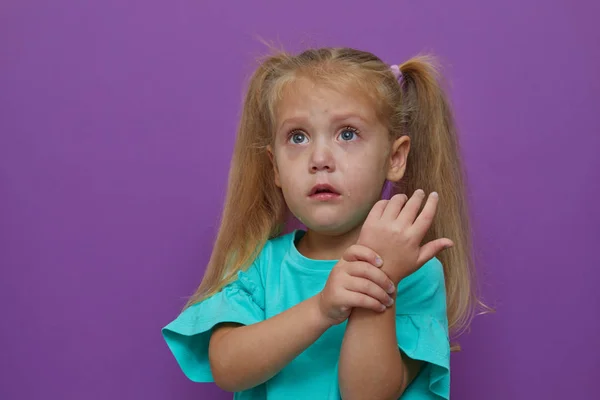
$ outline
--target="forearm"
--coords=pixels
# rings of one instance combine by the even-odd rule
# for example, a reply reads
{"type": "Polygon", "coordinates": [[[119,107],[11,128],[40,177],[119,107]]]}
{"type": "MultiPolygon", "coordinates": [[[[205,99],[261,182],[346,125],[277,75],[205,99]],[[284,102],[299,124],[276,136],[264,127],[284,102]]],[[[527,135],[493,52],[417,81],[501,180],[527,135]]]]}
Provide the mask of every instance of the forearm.
{"type": "Polygon", "coordinates": [[[213,334],[209,348],[209,356],[213,377],[218,385],[227,391],[241,391],[259,385],[272,377],[315,341],[331,326],[320,314],[317,297],[312,297],[285,311],[273,317],[259,323],[230,329],[222,335],[213,334]]]}
{"type": "Polygon", "coordinates": [[[343,400],[354,399],[397,399],[401,394],[405,386],[406,378],[406,370],[397,344],[395,322],[395,312],[396,306],[395,304],[382,313],[378,313],[364,309],[355,308],[348,320],[347,326],[343,341],[339,362],[339,383],[343,400]]]}

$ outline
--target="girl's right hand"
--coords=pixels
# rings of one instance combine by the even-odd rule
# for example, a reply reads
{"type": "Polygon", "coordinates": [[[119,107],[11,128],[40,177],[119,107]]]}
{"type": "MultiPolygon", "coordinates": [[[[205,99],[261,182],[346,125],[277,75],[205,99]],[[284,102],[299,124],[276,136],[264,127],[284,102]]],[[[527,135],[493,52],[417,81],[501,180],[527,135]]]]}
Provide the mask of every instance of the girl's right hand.
{"type": "Polygon", "coordinates": [[[374,251],[367,247],[359,245],[353,245],[347,249],[342,258],[332,270],[324,288],[318,295],[320,311],[323,317],[333,325],[341,323],[349,317],[352,308],[357,307],[369,309],[380,313],[393,304],[393,298],[389,295],[394,293],[396,289],[394,284],[380,268],[382,264],[382,260],[374,251]]]}

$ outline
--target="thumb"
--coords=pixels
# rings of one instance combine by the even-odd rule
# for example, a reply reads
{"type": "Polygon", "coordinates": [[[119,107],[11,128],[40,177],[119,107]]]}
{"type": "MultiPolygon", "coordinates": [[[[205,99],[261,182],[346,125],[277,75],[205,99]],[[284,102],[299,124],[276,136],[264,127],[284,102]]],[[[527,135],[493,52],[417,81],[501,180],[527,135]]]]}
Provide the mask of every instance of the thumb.
{"type": "Polygon", "coordinates": [[[374,251],[371,248],[361,245],[356,244],[351,246],[344,252],[343,257],[344,260],[349,262],[358,261],[368,262],[374,266],[379,267],[383,266],[383,261],[381,257],[374,251]]]}
{"type": "Polygon", "coordinates": [[[424,265],[428,261],[434,257],[438,254],[443,250],[454,246],[454,243],[450,239],[442,238],[430,242],[421,247],[418,258],[417,263],[420,266],[424,265]]]}

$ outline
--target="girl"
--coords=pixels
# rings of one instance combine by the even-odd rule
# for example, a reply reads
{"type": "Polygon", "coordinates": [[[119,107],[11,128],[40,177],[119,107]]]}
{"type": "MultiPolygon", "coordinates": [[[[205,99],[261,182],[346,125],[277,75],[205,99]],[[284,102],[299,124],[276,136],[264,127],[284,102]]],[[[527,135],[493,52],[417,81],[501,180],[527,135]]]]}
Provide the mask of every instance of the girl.
{"type": "Polygon", "coordinates": [[[310,49],[296,56],[283,53],[268,57],[252,76],[245,100],[230,172],[226,203],[216,243],[202,282],[182,313],[161,332],[187,378],[199,382],[214,382],[225,390],[236,392],[234,399],[417,399],[449,399],[449,332],[460,332],[470,321],[476,299],[472,289],[469,230],[457,140],[448,102],[438,84],[436,71],[429,58],[417,57],[391,68],[371,53],[345,48],[310,49]],[[307,227],[285,235],[279,234],[289,211],[307,227]],[[389,182],[395,195],[389,200],[380,200],[389,182]]]}

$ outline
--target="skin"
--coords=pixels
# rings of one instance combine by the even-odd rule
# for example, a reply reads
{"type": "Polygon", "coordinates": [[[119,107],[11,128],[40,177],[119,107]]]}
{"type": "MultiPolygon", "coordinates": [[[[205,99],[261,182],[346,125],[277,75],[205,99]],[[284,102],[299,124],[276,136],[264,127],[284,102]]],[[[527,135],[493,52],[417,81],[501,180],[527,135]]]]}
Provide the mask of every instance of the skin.
{"type": "Polygon", "coordinates": [[[356,242],[363,222],[374,204],[380,199],[382,188],[386,178],[395,181],[399,180],[403,175],[411,141],[405,136],[392,143],[386,128],[377,118],[369,101],[354,91],[338,92],[316,85],[309,80],[300,78],[279,103],[274,143],[269,152],[273,161],[276,185],[281,188],[289,210],[309,228],[299,248],[315,258],[339,258],[345,249],[356,242]],[[331,184],[341,195],[340,201],[330,202],[312,201],[307,195],[314,185],[321,183],[331,184]]]}
{"type": "Polygon", "coordinates": [[[408,202],[405,195],[396,195],[389,201],[379,201],[385,180],[398,181],[404,176],[411,140],[406,136],[392,140],[384,124],[379,121],[367,99],[354,91],[335,91],[299,77],[286,91],[278,107],[273,143],[267,150],[272,161],[276,185],[281,189],[288,206],[295,216],[307,226],[307,232],[296,247],[307,258],[338,260],[322,292],[270,319],[248,326],[221,324],[213,333],[209,348],[209,357],[215,382],[225,390],[238,391],[253,387],[270,379],[332,326],[349,319],[340,354],[339,372],[340,387],[343,399],[362,398],[379,399],[398,398],[418,373],[421,364],[400,353],[396,340],[395,323],[396,306],[394,289],[399,282],[452,242],[445,238],[418,247],[436,212],[437,196],[431,196],[420,216],[416,214],[426,195],[419,190],[408,202]],[[325,200],[310,197],[311,191],[316,184],[330,184],[340,196],[325,200]]]}

